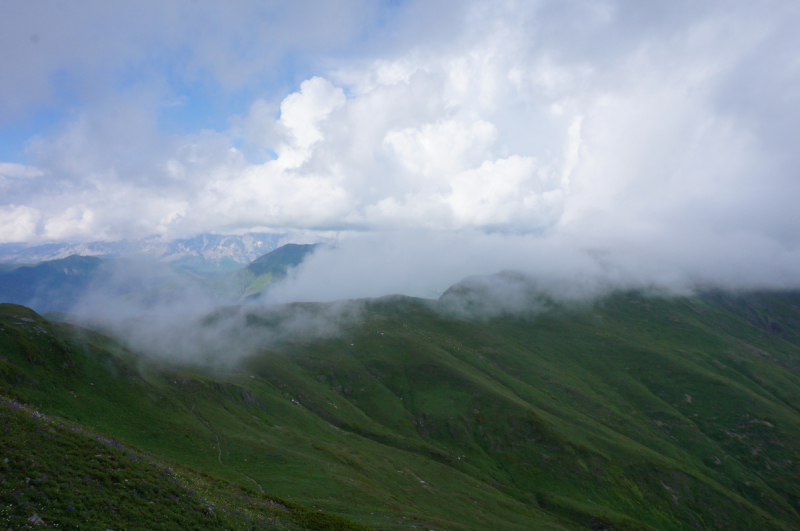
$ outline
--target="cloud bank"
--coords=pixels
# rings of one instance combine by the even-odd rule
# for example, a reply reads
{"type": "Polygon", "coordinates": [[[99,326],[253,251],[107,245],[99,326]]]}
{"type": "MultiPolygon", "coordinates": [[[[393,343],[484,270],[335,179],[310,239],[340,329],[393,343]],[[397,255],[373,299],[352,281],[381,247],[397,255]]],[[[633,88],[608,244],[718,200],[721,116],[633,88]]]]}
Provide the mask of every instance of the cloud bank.
{"type": "Polygon", "coordinates": [[[181,236],[208,231],[297,230],[340,235],[337,248],[315,254],[286,285],[270,295],[274,301],[332,299],[393,293],[436,294],[465,276],[515,269],[555,280],[568,277],[578,283],[600,278],[628,285],[794,286],[800,285],[799,180],[800,69],[797,4],[788,1],[616,2],[412,2],[370,6],[355,1],[326,4],[320,11],[305,3],[239,4],[227,11],[198,2],[158,7],[161,17],[148,17],[137,6],[108,3],[54,26],[55,15],[20,7],[4,23],[15,28],[43,27],[34,43],[26,28],[12,31],[17,53],[0,67],[10,75],[0,119],[55,98],[57,71],[97,79],[97,93],[78,87],[74,112],[28,140],[26,160],[0,164],[0,241],[98,240],[159,234],[181,236]],[[180,86],[216,86],[221,100],[244,99],[235,113],[177,134],[162,125],[171,105],[183,106],[180,86]],[[118,23],[120,34],[105,30],[96,37],[105,47],[74,37],[88,23],[118,23]],[[303,71],[297,81],[276,78],[283,64],[303,71]],[[126,73],[138,80],[119,91],[118,79],[126,73]],[[170,80],[162,63],[173,66],[180,81],[170,80]]]}

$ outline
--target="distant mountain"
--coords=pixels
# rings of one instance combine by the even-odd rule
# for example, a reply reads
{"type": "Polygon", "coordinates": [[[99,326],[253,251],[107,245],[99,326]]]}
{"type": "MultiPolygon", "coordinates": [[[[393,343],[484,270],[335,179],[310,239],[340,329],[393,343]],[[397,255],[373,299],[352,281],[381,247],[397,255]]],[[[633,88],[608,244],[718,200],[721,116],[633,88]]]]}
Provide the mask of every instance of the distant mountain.
{"type": "Polygon", "coordinates": [[[0,274],[12,271],[17,268],[30,264],[21,264],[11,263],[13,264],[0,263],[0,274]]]}
{"type": "Polygon", "coordinates": [[[0,301],[23,304],[46,311],[67,311],[97,277],[104,264],[100,258],[74,255],[64,259],[46,262],[33,266],[23,266],[0,274],[0,301]]]}
{"type": "Polygon", "coordinates": [[[23,304],[43,312],[48,311],[67,312],[91,292],[106,301],[118,297],[135,295],[141,298],[148,297],[153,300],[153,294],[182,289],[189,291],[203,290],[205,280],[191,273],[168,264],[138,259],[122,258],[101,259],[97,257],[73,255],[66,258],[48,261],[33,265],[23,265],[5,272],[0,269],[0,302],[23,304]]]}
{"type": "Polygon", "coordinates": [[[241,236],[231,236],[212,234],[202,234],[192,238],[169,240],[154,236],[137,240],[124,240],[113,242],[94,242],[77,244],[57,243],[28,247],[18,244],[0,245],[0,263],[11,264],[28,264],[61,259],[74,255],[86,256],[140,258],[169,263],[181,268],[201,272],[218,272],[235,270],[276,248],[284,234],[249,233],[241,236]]]}
{"type": "Polygon", "coordinates": [[[298,266],[305,258],[309,254],[317,248],[317,244],[302,245],[298,244],[287,244],[257,259],[247,266],[230,274],[236,276],[238,283],[242,288],[241,298],[250,298],[262,293],[268,285],[285,277],[290,268],[298,266]]]}
{"type": "Polygon", "coordinates": [[[300,264],[305,257],[315,249],[316,245],[287,244],[258,258],[246,266],[212,278],[206,278],[171,262],[166,263],[138,258],[103,258],[74,255],[33,265],[12,264],[0,269],[0,302],[26,305],[40,312],[68,312],[89,296],[98,303],[122,299],[128,306],[144,309],[190,300],[204,300],[224,304],[232,304],[247,298],[252,298],[263,292],[268,285],[285,277],[289,269],[300,264]]]}

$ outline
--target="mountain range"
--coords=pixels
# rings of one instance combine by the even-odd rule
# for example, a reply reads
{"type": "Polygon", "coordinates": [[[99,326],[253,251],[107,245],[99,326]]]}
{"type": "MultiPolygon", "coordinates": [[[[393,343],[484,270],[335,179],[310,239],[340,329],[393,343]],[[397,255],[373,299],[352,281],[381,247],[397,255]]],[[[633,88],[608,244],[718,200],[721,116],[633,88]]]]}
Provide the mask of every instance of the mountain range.
{"type": "Polygon", "coordinates": [[[215,363],[180,361],[135,348],[95,331],[51,320],[19,305],[0,304],[0,393],[16,406],[3,405],[3,443],[13,457],[2,467],[1,515],[11,526],[33,517],[68,528],[80,521],[111,529],[119,520],[141,528],[167,528],[182,513],[215,528],[257,528],[256,520],[277,529],[422,529],[681,530],[685,529],[788,530],[800,528],[800,292],[703,293],[678,297],[635,291],[614,292],[590,301],[563,303],[532,291],[536,304],[486,313],[479,308],[491,296],[474,280],[452,287],[438,301],[398,296],[327,304],[295,304],[277,307],[231,306],[215,310],[193,324],[196,335],[217,338],[225,346],[215,363]],[[62,455],[69,460],[72,476],[59,465],[62,455]],[[57,455],[48,449],[63,446],[74,451],[57,455]],[[220,323],[238,323],[222,335],[220,323]]]}
{"type": "Polygon", "coordinates": [[[258,296],[268,285],[285,277],[289,269],[296,266],[315,249],[315,245],[286,244],[261,256],[245,266],[209,277],[177,266],[173,263],[134,258],[100,258],[96,256],[71,255],[65,258],[41,262],[35,265],[7,264],[0,271],[0,301],[26,305],[40,312],[54,311],[67,312],[75,309],[77,305],[97,304],[111,302],[127,302],[128,306],[138,305],[142,310],[191,298],[201,297],[219,304],[230,304],[258,296]]]}
{"type": "Polygon", "coordinates": [[[0,263],[11,264],[32,264],[66,258],[74,255],[107,258],[116,258],[120,257],[165,262],[187,270],[202,272],[217,272],[234,270],[243,267],[257,258],[278,247],[285,234],[273,233],[249,233],[242,235],[201,234],[188,239],[167,239],[157,236],[133,240],[123,240],[111,242],[94,242],[74,244],[66,243],[56,243],[34,246],[27,246],[23,244],[0,244],[0,263]]]}

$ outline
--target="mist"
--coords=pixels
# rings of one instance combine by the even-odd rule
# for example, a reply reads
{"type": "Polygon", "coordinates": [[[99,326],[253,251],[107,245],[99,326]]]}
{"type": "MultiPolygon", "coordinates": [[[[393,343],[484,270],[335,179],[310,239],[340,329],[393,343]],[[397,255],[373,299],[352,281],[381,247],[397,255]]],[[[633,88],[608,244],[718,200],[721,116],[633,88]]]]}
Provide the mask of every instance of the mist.
{"type": "Polygon", "coordinates": [[[599,226],[596,234],[557,232],[536,235],[492,234],[470,232],[456,233],[408,232],[352,235],[333,247],[323,247],[306,259],[284,282],[275,286],[260,300],[264,303],[283,303],[293,301],[328,301],[395,294],[437,298],[454,284],[467,277],[492,275],[504,271],[518,272],[535,281],[538,291],[563,300],[598,297],[615,290],[638,289],[656,289],[663,293],[683,295],[710,288],[734,290],[794,288],[800,286],[799,251],[793,247],[753,234],[735,234],[724,236],[709,233],[701,228],[678,234],[668,231],[643,231],[636,225],[625,234],[603,235],[599,226]]]}
{"type": "MultiPolygon", "coordinates": [[[[475,287],[492,303],[482,310],[489,315],[503,306],[520,307],[515,293],[540,293],[555,300],[591,300],[618,289],[641,289],[680,295],[711,288],[735,290],[800,288],[800,151],[799,8],[791,1],[632,2],[628,1],[410,2],[341,2],[309,15],[309,6],[243,2],[231,10],[180,1],[153,18],[150,7],[115,4],[37,10],[21,4],[1,22],[12,53],[2,60],[10,105],[0,104],[0,135],[18,148],[0,154],[0,243],[82,242],[158,235],[165,238],[260,231],[303,234],[306,242],[329,242],[251,305],[270,308],[293,303],[331,302],[402,294],[435,300],[461,280],[511,272],[475,287]],[[129,19],[117,39],[101,34],[87,46],[88,27],[116,27],[129,19]],[[38,24],[36,39],[24,32],[38,24]],[[34,117],[51,116],[44,126],[34,117]]],[[[130,322],[148,315],[196,323],[219,307],[242,304],[197,281],[177,278],[144,295],[124,296],[99,287],[76,305],[75,314],[130,322]]],[[[192,350],[166,338],[158,351],[192,350]]],[[[220,321],[224,338],[242,320],[220,321]]],[[[129,337],[148,336],[145,327],[129,337]]]]}
{"type": "Polygon", "coordinates": [[[431,308],[454,318],[484,320],[507,314],[532,317],[565,303],[590,304],[618,290],[639,290],[655,296],[685,296],[715,288],[727,290],[791,289],[800,286],[797,251],[771,240],[750,235],[724,238],[698,230],[682,235],[646,233],[632,229],[626,238],[577,235],[558,233],[528,235],[475,232],[448,233],[421,231],[345,235],[334,245],[320,245],[283,279],[272,284],[256,299],[238,300],[223,284],[209,285],[208,281],[168,267],[144,268],[139,264],[117,261],[115,271],[96,282],[70,310],[79,322],[120,338],[133,350],[173,362],[232,367],[244,357],[290,343],[332,338],[361,323],[368,300],[394,294],[423,298],[431,308]]]}

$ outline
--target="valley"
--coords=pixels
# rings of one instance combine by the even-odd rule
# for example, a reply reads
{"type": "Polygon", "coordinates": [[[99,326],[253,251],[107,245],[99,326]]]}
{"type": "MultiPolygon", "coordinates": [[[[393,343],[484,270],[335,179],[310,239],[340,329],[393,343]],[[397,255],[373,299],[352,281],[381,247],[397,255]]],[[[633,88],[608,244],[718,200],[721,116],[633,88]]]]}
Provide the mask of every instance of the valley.
{"type": "Polygon", "coordinates": [[[201,301],[207,306],[236,303],[257,298],[273,283],[286,277],[290,269],[299,265],[306,256],[314,251],[315,245],[286,244],[260,257],[247,265],[212,275],[203,274],[171,264],[137,258],[103,258],[75,255],[33,264],[0,264],[0,301],[26,305],[40,312],[92,312],[96,307],[114,305],[126,307],[127,311],[139,312],[172,304],[185,304],[186,300],[201,301]]]}
{"type": "MultiPolygon", "coordinates": [[[[672,298],[636,292],[618,292],[588,304],[546,303],[547,309],[529,314],[501,314],[487,319],[450,314],[445,303],[455,290],[435,301],[398,296],[358,301],[358,314],[327,337],[288,336],[253,347],[236,365],[186,365],[132,351],[118,341],[85,328],[52,321],[17,305],[0,306],[3,395],[181,466],[260,492],[377,529],[797,529],[800,525],[800,346],[797,342],[798,294],[789,292],[736,295],[714,293],[672,298]]],[[[248,335],[275,326],[259,307],[244,307],[248,335]]],[[[306,305],[310,313],[326,305],[306,305]]]]}

